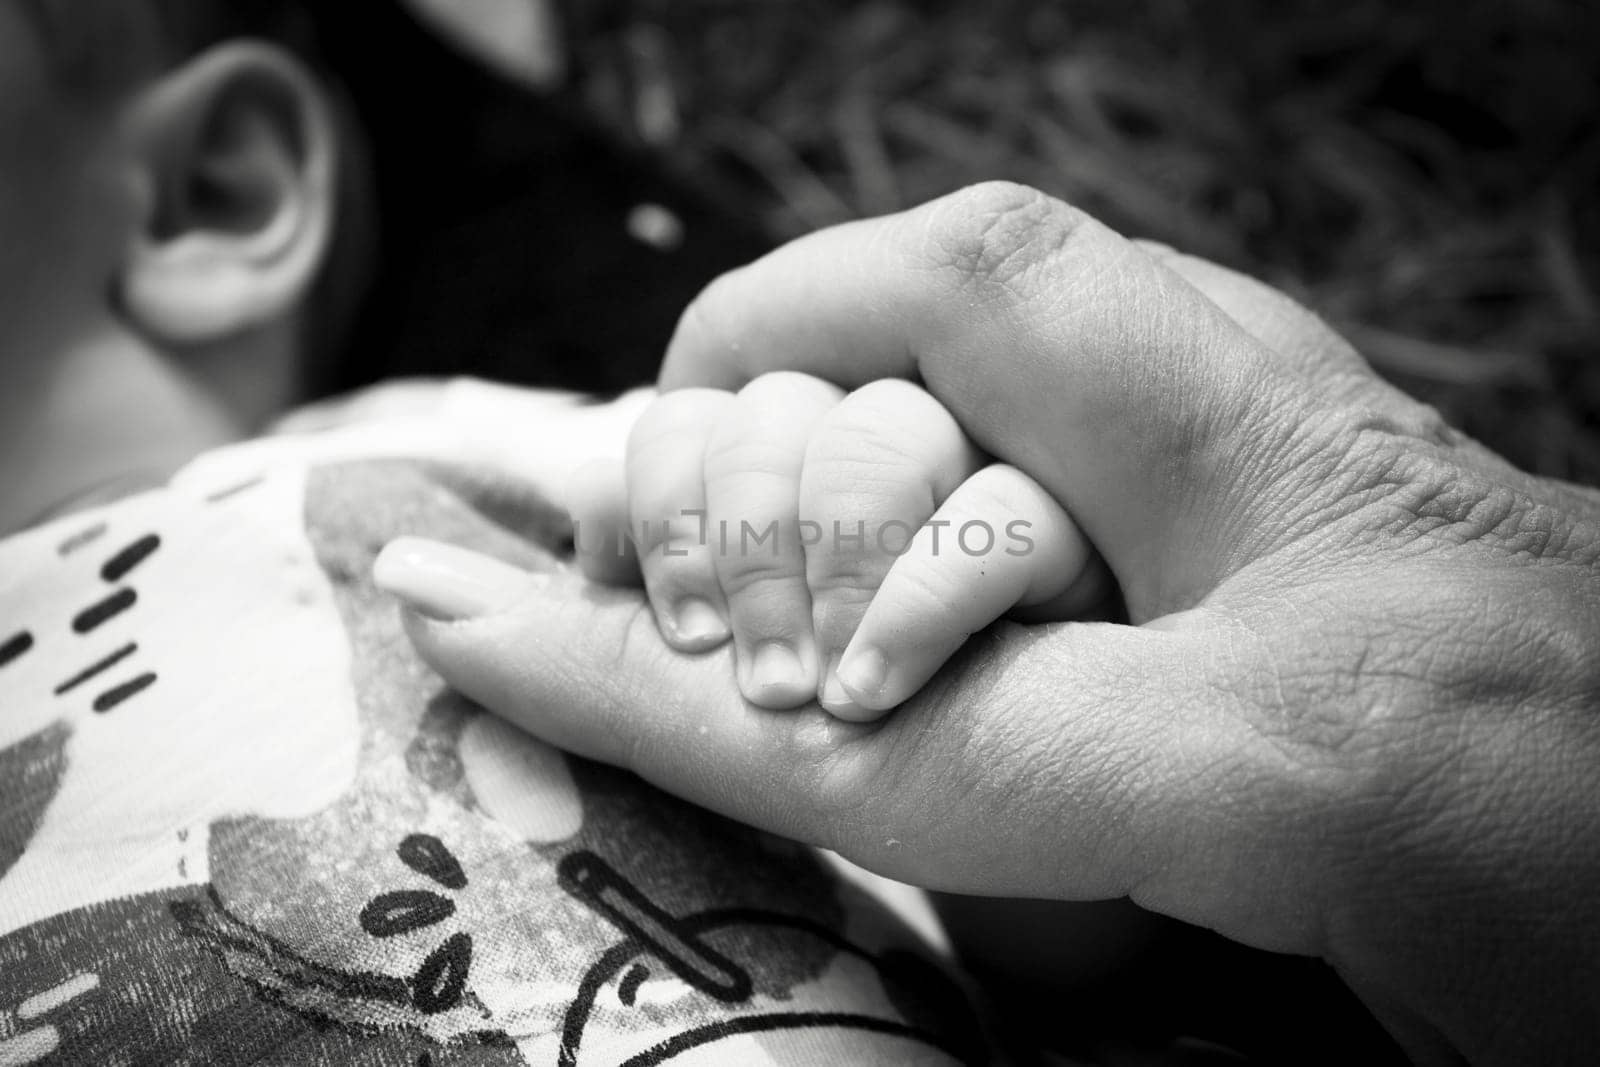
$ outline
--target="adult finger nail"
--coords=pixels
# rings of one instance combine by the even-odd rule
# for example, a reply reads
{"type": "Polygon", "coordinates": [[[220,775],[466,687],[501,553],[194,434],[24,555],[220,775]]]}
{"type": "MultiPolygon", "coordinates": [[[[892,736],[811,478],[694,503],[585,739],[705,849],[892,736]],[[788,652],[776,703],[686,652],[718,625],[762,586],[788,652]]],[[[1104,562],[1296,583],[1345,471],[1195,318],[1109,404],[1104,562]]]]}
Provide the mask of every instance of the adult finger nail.
{"type": "Polygon", "coordinates": [[[411,610],[440,621],[458,621],[493,614],[512,605],[538,580],[536,575],[492,557],[456,546],[420,538],[402,537],[386,545],[373,564],[373,579],[378,588],[398,598],[411,610]]]}

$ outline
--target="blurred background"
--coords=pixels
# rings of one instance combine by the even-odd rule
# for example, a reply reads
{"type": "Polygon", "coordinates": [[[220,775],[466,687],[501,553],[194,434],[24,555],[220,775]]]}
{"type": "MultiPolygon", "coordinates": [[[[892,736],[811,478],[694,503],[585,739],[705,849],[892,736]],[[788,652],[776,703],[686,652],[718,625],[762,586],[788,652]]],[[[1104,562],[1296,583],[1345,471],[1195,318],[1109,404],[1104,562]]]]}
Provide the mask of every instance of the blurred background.
{"type": "Polygon", "coordinates": [[[1600,483],[1600,4],[1580,0],[1414,2],[1283,0],[997,0],[983,5],[904,0],[554,0],[547,23],[558,44],[526,78],[538,91],[508,91],[509,79],[444,69],[420,38],[400,48],[423,91],[384,83],[386,101],[411,91],[427,99],[389,111],[410,121],[379,144],[412,143],[404,210],[414,246],[398,243],[367,331],[369,355],[348,378],[461,368],[502,377],[610,390],[648,377],[678,311],[701,283],[787,237],[857,216],[895,211],[980,179],[1013,178],[1073,201],[1127,234],[1155,238],[1260,276],[1298,296],[1340,328],[1382,372],[1529,470],[1600,483]],[[415,151],[428,114],[454,145],[415,151]]]}

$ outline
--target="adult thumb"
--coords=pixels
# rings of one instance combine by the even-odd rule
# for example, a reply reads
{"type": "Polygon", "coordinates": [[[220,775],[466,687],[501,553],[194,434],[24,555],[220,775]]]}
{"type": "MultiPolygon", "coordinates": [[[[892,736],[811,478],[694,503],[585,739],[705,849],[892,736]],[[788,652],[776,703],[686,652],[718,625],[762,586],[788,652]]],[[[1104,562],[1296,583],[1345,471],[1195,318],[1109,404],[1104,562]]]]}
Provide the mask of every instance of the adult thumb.
{"type": "Polygon", "coordinates": [[[1318,421],[1307,378],[1159,258],[1068,205],[1025,187],[996,183],[976,186],[901,215],[852,223],[807,236],[715,282],[684,312],[660,376],[663,389],[703,386],[733,388],[769,370],[803,371],[851,388],[885,376],[919,379],[985,450],[1030,474],[1064,504],[1113,567],[1136,621],[1197,603],[1218,580],[1277,545],[1239,545],[1238,531],[1281,530],[1286,456],[1318,421]]]}

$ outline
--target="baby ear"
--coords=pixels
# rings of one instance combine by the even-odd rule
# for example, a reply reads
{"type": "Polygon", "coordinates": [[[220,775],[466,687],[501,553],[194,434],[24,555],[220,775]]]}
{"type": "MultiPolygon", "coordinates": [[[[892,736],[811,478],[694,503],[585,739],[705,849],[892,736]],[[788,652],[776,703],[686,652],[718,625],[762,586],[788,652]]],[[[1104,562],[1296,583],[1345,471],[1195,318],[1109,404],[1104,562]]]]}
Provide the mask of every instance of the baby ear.
{"type": "Polygon", "coordinates": [[[337,130],[331,104],[315,77],[298,61],[275,46],[238,40],[213,47],[143,89],[127,114],[148,196],[119,275],[120,305],[137,329],[166,346],[211,344],[280,320],[296,312],[318,275],[330,242],[336,195],[337,130]]]}

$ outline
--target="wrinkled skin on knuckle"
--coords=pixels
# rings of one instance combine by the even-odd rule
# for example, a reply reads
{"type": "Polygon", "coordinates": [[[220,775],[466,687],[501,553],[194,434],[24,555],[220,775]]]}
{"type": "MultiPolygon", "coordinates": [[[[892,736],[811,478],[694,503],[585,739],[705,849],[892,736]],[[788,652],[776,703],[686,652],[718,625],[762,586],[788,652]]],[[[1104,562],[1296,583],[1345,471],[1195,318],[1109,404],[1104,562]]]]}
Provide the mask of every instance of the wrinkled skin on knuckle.
{"type": "MultiPolygon", "coordinates": [[[[1349,521],[1406,524],[1405,510],[1456,508],[1464,522],[1474,491],[1481,497],[1507,494],[1524,477],[1449,426],[1437,410],[1412,398],[1379,379],[1348,344],[1289,299],[1272,292],[1318,330],[1292,330],[1274,341],[1277,350],[1265,368],[1257,366],[1252,384],[1234,383],[1253,398],[1234,427],[1232,454],[1218,457],[1215,483],[1229,487],[1222,501],[1199,502],[1194,522],[1222,547],[1227,566],[1240,566],[1307,540],[1317,549],[1332,547],[1349,534],[1349,521]],[[1300,343],[1321,355],[1284,350],[1300,343]],[[1338,527],[1331,539],[1319,536],[1330,527],[1338,527]]],[[[1475,520],[1489,519],[1487,507],[1475,520]]]]}
{"type": "Polygon", "coordinates": [[[1360,413],[1360,424],[1367,428],[1378,429],[1405,441],[1450,450],[1469,440],[1446,421],[1441,412],[1433,405],[1417,400],[1378,378],[1369,369],[1362,378],[1364,385],[1357,394],[1360,402],[1355,407],[1360,413]]]}
{"type": "MultiPolygon", "coordinates": [[[[1329,465],[1306,460],[1317,451],[1305,441],[1312,419],[1300,397],[1274,381],[1257,381],[1248,392],[1254,399],[1230,420],[1209,421],[1203,414],[1182,420],[1182,430],[1167,433],[1171,450],[1192,473],[1191,479],[1171,492],[1175,550],[1153,573],[1135,575],[1128,606],[1136,623],[1191,608],[1202,602],[1219,583],[1281,551],[1321,526],[1319,482],[1329,465]]],[[[1246,391],[1224,387],[1215,391],[1236,396],[1246,391]]]]}
{"type": "Polygon", "coordinates": [[[1363,516],[1375,529],[1398,543],[1424,542],[1427,547],[1481,546],[1512,555],[1525,555],[1535,559],[1563,556],[1570,527],[1558,511],[1531,499],[1525,492],[1501,479],[1486,477],[1461,465],[1455,458],[1432,450],[1401,451],[1370,469],[1372,476],[1356,483],[1369,497],[1363,516]]]}
{"type": "Polygon", "coordinates": [[[1468,558],[1543,562],[1591,570],[1600,559],[1600,525],[1592,514],[1574,505],[1572,494],[1551,491],[1539,480],[1514,469],[1449,428],[1433,409],[1424,405],[1386,406],[1382,408],[1340,405],[1307,408],[1269,464],[1280,474],[1249,508],[1240,508],[1234,522],[1254,527],[1237,531],[1241,560],[1258,560],[1272,553],[1285,553],[1287,563],[1304,563],[1330,555],[1358,564],[1378,553],[1398,557],[1457,552],[1468,558]]]}
{"type": "Polygon", "coordinates": [[[1532,478],[1535,493],[1559,502],[1574,512],[1595,523],[1600,523],[1600,488],[1576,484],[1545,477],[1532,478]]]}
{"type": "Polygon", "coordinates": [[[1060,256],[1090,219],[1084,213],[1029,187],[1006,182],[990,182],[968,187],[940,200],[926,217],[918,258],[924,268],[949,279],[951,289],[997,294],[1014,292],[1026,276],[1060,256]]]}
{"type": "MultiPolygon", "coordinates": [[[[1341,543],[1366,544],[1363,536],[1350,537],[1348,518],[1358,512],[1371,517],[1385,496],[1428,479],[1437,484],[1448,480],[1442,471],[1429,479],[1420,468],[1428,456],[1455,463],[1460,447],[1471,443],[1447,425],[1435,409],[1406,396],[1376,377],[1349,345],[1288,298],[1267,289],[1286,309],[1317,328],[1289,330],[1264,349],[1257,334],[1212,332],[1207,384],[1196,390],[1195,410],[1180,421],[1189,427],[1189,437],[1176,439],[1177,448],[1191,450],[1207,491],[1185,500],[1181,520],[1187,538],[1212,547],[1216,572],[1178,578],[1184,568],[1171,568],[1154,582],[1159,590],[1149,611],[1161,613],[1192,607],[1215,582],[1267,557],[1286,552],[1301,563],[1341,543]],[[1205,403],[1206,398],[1237,398],[1239,403],[1205,403]]],[[[1475,466],[1462,462],[1462,468],[1484,478],[1475,466]]]]}

